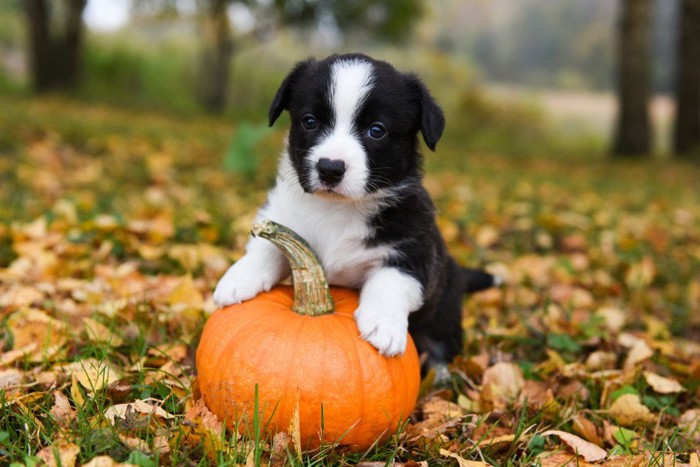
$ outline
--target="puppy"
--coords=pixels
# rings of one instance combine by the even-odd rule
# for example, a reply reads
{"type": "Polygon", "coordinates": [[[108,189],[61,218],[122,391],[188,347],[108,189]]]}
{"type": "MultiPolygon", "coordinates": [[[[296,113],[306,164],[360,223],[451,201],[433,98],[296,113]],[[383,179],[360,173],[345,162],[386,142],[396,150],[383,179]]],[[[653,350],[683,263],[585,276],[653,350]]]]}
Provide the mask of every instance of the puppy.
{"type": "MultiPolygon", "coordinates": [[[[478,270],[463,269],[450,257],[435,222],[434,206],[422,184],[422,157],[417,136],[420,131],[428,148],[434,151],[445,125],[443,113],[424,85],[415,75],[400,73],[387,63],[359,54],[335,55],[320,61],[311,59],[298,63],[281,84],[269,109],[270,127],[286,109],[292,118],[287,147],[281,157],[276,182],[256,218],[273,220],[289,227],[305,238],[318,254],[331,284],[360,290],[360,301],[355,317],[361,336],[388,357],[404,353],[409,329],[424,360],[424,369],[449,362],[462,351],[461,303],[463,294],[496,285],[494,276],[478,270]]],[[[214,302],[220,306],[245,301],[272,287],[290,274],[289,264],[273,244],[263,239],[251,238],[246,247],[246,254],[227,271],[214,290],[214,302]]]]}

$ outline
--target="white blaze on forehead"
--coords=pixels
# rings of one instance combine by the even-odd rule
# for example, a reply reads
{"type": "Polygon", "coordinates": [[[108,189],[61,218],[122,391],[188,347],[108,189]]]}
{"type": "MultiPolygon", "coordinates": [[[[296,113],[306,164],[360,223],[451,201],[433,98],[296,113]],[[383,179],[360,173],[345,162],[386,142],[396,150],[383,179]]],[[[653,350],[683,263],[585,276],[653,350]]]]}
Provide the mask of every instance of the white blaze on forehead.
{"type": "Polygon", "coordinates": [[[337,129],[349,130],[352,126],[352,121],[373,85],[373,71],[371,63],[358,59],[339,61],[332,65],[331,76],[332,80],[331,87],[331,99],[336,120],[335,125],[337,129]]]}
{"type": "Polygon", "coordinates": [[[366,153],[360,139],[354,133],[354,120],[372,88],[374,80],[372,64],[360,59],[340,60],[331,65],[331,81],[329,91],[330,102],[334,116],[333,125],[315,147],[311,149],[308,161],[312,169],[308,175],[311,186],[316,188],[325,189],[315,168],[319,159],[324,158],[344,161],[346,170],[341,181],[333,187],[333,192],[349,198],[358,199],[365,195],[369,172],[366,153]]]}

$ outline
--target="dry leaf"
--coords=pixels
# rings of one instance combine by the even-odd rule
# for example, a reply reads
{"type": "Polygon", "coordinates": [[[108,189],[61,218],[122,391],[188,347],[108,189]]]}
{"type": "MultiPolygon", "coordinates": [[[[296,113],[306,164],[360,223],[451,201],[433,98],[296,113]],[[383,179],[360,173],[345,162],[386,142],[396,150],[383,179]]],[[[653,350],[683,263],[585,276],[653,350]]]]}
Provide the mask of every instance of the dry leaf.
{"type": "Polygon", "coordinates": [[[647,360],[653,356],[653,351],[646,342],[642,339],[637,339],[634,343],[629,352],[622,368],[627,371],[634,369],[637,364],[647,360]]]}
{"type": "Polygon", "coordinates": [[[302,450],[301,442],[300,425],[299,400],[299,394],[297,393],[296,403],[289,424],[288,431],[292,438],[292,444],[297,455],[301,458],[302,450]]]}
{"type": "Polygon", "coordinates": [[[95,358],[78,361],[73,366],[75,376],[82,386],[91,394],[104,388],[117,381],[122,377],[120,371],[105,362],[99,361],[95,358]]]}
{"type": "Polygon", "coordinates": [[[507,362],[499,362],[485,370],[482,381],[482,392],[486,391],[490,395],[489,400],[501,399],[507,402],[517,398],[524,385],[524,378],[520,369],[517,365],[507,362]]]}
{"type": "Polygon", "coordinates": [[[198,310],[202,308],[204,301],[203,296],[195,286],[191,275],[186,274],[168,296],[167,301],[171,306],[177,309],[198,310]]]}
{"type": "Polygon", "coordinates": [[[441,448],[439,452],[442,456],[449,457],[456,460],[458,463],[459,467],[491,467],[491,465],[485,462],[477,461],[467,460],[457,454],[441,448]]]}
{"type": "Polygon", "coordinates": [[[600,461],[607,457],[607,453],[604,449],[573,434],[557,430],[549,430],[542,433],[543,436],[555,435],[578,455],[582,457],[589,462],[595,462],[600,461]]]}
{"type": "Polygon", "coordinates": [[[133,410],[134,412],[146,415],[153,415],[167,419],[171,419],[175,417],[158,406],[150,404],[144,400],[137,400],[132,402],[110,406],[104,413],[104,417],[109,420],[113,424],[115,424],[115,419],[118,418],[122,419],[126,418],[128,411],[133,410]]]}
{"type": "Polygon", "coordinates": [[[72,408],[68,399],[61,391],[54,391],[55,402],[49,413],[61,427],[65,428],[69,427],[71,423],[76,417],[76,411],[72,408]]]}
{"type": "Polygon", "coordinates": [[[115,461],[111,457],[107,456],[97,456],[91,460],[87,463],[82,465],[82,467],[137,467],[133,464],[119,463],[115,461]]]}
{"type": "Polygon", "coordinates": [[[591,467],[599,465],[587,462],[581,459],[581,457],[574,454],[561,451],[555,452],[544,452],[537,457],[539,467],[591,467]]]}
{"type": "Polygon", "coordinates": [[[71,467],[75,466],[77,458],[80,452],[80,448],[77,444],[68,443],[70,444],[51,445],[40,450],[37,455],[46,465],[48,467],[71,467]]]}
{"type": "Polygon", "coordinates": [[[603,446],[603,441],[598,432],[596,425],[586,417],[583,413],[579,412],[574,417],[572,421],[574,430],[582,436],[586,440],[598,446],[603,446]]]}
{"type": "Polygon", "coordinates": [[[663,394],[670,394],[684,392],[685,388],[677,381],[673,379],[667,378],[651,372],[645,371],[644,376],[647,383],[655,392],[663,394]]]}
{"type": "Polygon", "coordinates": [[[640,424],[654,423],[657,419],[647,407],[643,405],[639,396],[635,394],[624,394],[617,398],[614,403],[610,406],[609,411],[619,424],[630,427],[640,424]]]}
{"type": "Polygon", "coordinates": [[[87,317],[83,321],[85,332],[91,342],[104,343],[108,344],[113,347],[118,347],[124,344],[124,340],[119,336],[111,331],[106,326],[91,318],[87,317]]]}

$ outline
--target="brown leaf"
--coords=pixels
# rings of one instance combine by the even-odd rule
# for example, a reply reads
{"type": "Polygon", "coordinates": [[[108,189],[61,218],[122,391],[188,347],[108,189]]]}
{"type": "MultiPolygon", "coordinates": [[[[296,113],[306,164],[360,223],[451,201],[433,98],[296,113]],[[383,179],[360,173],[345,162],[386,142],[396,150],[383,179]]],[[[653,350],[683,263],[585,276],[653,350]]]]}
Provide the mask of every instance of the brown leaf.
{"type": "Polygon", "coordinates": [[[55,402],[53,407],[50,410],[50,414],[57,422],[61,427],[65,428],[69,427],[71,423],[76,417],[76,411],[72,408],[68,399],[61,391],[54,391],[55,402]]]}
{"type": "Polygon", "coordinates": [[[657,419],[645,405],[643,405],[639,396],[635,394],[624,394],[617,398],[614,403],[610,406],[609,410],[611,414],[616,420],[620,424],[624,426],[634,426],[639,424],[654,423],[657,419]]]}
{"type": "Polygon", "coordinates": [[[541,434],[544,436],[555,435],[578,455],[582,457],[589,462],[596,462],[602,460],[607,456],[607,452],[598,446],[575,435],[563,431],[555,430],[548,430],[541,434]]]}
{"type": "Polygon", "coordinates": [[[590,467],[600,465],[587,462],[581,459],[581,457],[574,454],[558,451],[556,452],[544,452],[537,457],[538,463],[541,467],[590,467]]]}
{"type": "Polygon", "coordinates": [[[579,412],[574,417],[572,421],[574,430],[582,436],[586,440],[598,446],[603,446],[603,441],[598,432],[596,425],[586,417],[583,413],[579,412]]]}

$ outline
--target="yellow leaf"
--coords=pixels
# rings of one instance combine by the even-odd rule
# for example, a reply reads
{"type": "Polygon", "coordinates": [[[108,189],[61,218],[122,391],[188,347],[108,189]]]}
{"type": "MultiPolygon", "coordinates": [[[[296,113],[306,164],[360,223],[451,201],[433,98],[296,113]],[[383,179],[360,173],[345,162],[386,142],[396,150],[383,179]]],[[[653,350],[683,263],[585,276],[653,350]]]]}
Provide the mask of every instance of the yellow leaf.
{"type": "Polygon", "coordinates": [[[72,377],[72,381],[70,390],[73,401],[78,407],[82,407],[85,401],[80,390],[78,381],[75,373],[73,373],[71,377],[72,377]]]}
{"type": "Polygon", "coordinates": [[[84,329],[90,341],[93,342],[106,343],[113,347],[118,347],[124,344],[124,340],[118,335],[112,332],[106,326],[91,318],[87,317],[83,319],[84,329]]]}
{"type": "Polygon", "coordinates": [[[641,424],[652,423],[656,421],[656,417],[652,413],[645,405],[643,405],[639,396],[635,394],[625,394],[616,399],[609,409],[610,412],[619,424],[630,427],[641,424]]]}
{"type": "Polygon", "coordinates": [[[36,456],[43,460],[47,467],[71,467],[75,466],[78,454],[80,453],[80,449],[77,445],[70,443],[66,444],[52,445],[41,449],[36,456]]]}
{"type": "Polygon", "coordinates": [[[105,362],[101,362],[95,359],[86,359],[73,364],[74,370],[74,375],[83,387],[88,390],[91,394],[104,388],[121,378],[120,372],[105,362]]]}
{"type": "Polygon", "coordinates": [[[68,332],[67,326],[62,322],[49,316],[45,311],[32,308],[24,308],[12,314],[7,321],[7,326],[13,335],[13,350],[23,350],[23,355],[28,356],[31,361],[42,361],[53,358],[67,340],[68,332]]]}
{"type": "Polygon", "coordinates": [[[196,288],[191,275],[187,274],[182,279],[169,295],[167,301],[171,306],[176,307],[193,310],[201,309],[204,302],[202,295],[196,288]]]}
{"type": "Polygon", "coordinates": [[[600,461],[607,457],[607,453],[604,449],[573,434],[557,430],[549,430],[542,433],[542,436],[554,435],[567,445],[578,455],[582,457],[589,462],[595,462],[600,461]]]}

